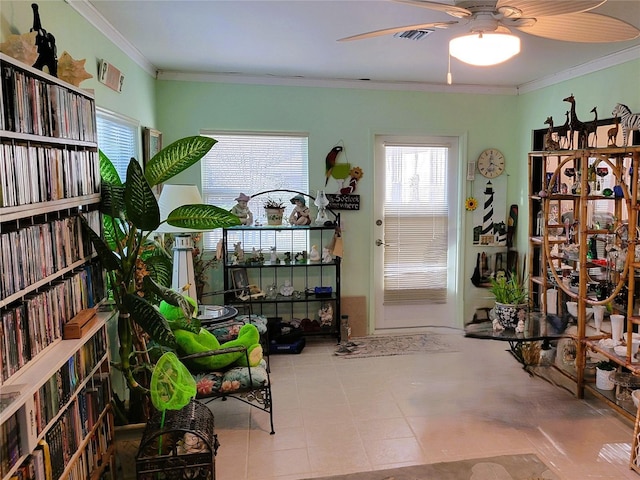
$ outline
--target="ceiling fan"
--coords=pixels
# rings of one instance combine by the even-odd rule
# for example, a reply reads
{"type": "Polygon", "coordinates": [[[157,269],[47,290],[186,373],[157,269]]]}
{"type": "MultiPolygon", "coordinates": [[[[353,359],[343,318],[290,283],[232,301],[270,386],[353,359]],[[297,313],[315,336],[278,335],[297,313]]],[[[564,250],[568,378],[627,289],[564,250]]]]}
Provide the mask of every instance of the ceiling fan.
{"type": "Polygon", "coordinates": [[[423,23],[372,31],[343,38],[338,41],[360,40],[384,35],[393,34],[408,37],[420,37],[437,29],[447,29],[465,25],[467,34],[453,39],[450,43],[450,54],[466,63],[485,66],[499,64],[520,52],[520,39],[511,33],[511,29],[516,29],[526,33],[550,39],[573,42],[602,43],[631,40],[640,36],[640,30],[627,22],[606,15],[588,12],[608,1],[601,0],[456,0],[451,4],[420,0],[392,0],[397,2],[446,13],[457,20],[423,23]],[[485,58],[484,54],[490,51],[499,55],[495,58],[485,58]],[[471,50],[477,47],[481,50],[471,50]]]}

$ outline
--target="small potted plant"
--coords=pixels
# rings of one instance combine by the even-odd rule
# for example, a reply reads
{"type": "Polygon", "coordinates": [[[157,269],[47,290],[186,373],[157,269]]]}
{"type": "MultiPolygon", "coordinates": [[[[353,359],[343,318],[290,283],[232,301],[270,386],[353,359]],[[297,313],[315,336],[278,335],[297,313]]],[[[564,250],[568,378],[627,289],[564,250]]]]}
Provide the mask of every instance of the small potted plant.
{"type": "Polygon", "coordinates": [[[490,279],[490,286],[489,291],[495,296],[495,306],[494,311],[500,325],[505,328],[514,329],[520,320],[525,320],[528,312],[528,292],[523,279],[522,279],[514,272],[510,275],[490,279]]]}
{"type": "Polygon", "coordinates": [[[270,197],[268,197],[264,205],[265,210],[267,218],[268,225],[281,225],[284,212],[285,209],[284,204],[281,199],[276,200],[270,197]]]}
{"type": "Polygon", "coordinates": [[[596,363],[596,387],[601,390],[612,390],[615,388],[615,384],[613,382],[610,377],[612,372],[617,368],[616,364],[608,360],[604,360],[596,363]]]}

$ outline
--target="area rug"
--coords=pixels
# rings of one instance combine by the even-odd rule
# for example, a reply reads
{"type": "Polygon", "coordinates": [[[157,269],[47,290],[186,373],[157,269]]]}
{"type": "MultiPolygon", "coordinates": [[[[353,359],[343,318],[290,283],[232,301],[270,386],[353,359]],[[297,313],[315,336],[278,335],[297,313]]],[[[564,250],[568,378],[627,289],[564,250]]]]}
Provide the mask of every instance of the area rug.
{"type": "Polygon", "coordinates": [[[445,336],[434,334],[413,334],[411,335],[378,335],[354,338],[348,343],[339,345],[336,349],[335,354],[344,358],[363,358],[381,356],[401,355],[423,353],[452,352],[457,350],[451,348],[450,344],[445,340],[445,336]]]}
{"type": "Polygon", "coordinates": [[[561,480],[558,476],[551,472],[547,466],[534,454],[521,454],[519,455],[508,455],[493,457],[404,467],[386,470],[372,471],[317,478],[313,480],[561,480]]]}

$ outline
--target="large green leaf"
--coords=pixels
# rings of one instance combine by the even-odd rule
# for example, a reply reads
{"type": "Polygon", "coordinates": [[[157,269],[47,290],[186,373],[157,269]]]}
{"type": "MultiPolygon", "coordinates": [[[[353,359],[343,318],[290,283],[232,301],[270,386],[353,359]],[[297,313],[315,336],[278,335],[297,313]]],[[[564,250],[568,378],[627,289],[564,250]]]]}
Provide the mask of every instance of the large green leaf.
{"type": "Polygon", "coordinates": [[[226,210],[216,206],[203,204],[198,204],[194,205],[185,205],[177,208],[170,213],[167,219],[169,225],[195,230],[210,230],[218,228],[223,228],[240,225],[240,221],[238,217],[226,210]]]}
{"type": "Polygon", "coordinates": [[[116,169],[112,162],[109,159],[102,151],[99,151],[99,161],[100,175],[103,182],[105,182],[116,185],[122,185],[122,182],[116,169]]]}
{"type": "Polygon", "coordinates": [[[125,201],[127,218],[136,227],[140,230],[147,231],[152,231],[156,229],[160,223],[160,213],[158,204],[154,194],[146,179],[139,163],[133,159],[129,163],[127,171],[127,176],[125,194],[125,201]]]}
{"type": "Polygon", "coordinates": [[[187,300],[182,294],[170,288],[164,287],[156,282],[148,276],[145,276],[143,280],[143,285],[146,290],[151,290],[159,296],[165,301],[171,305],[178,306],[181,308],[185,317],[191,318],[195,307],[190,303],[187,300]]]}
{"type": "Polygon", "coordinates": [[[128,233],[127,229],[128,225],[119,218],[114,218],[108,215],[103,215],[103,236],[104,240],[111,250],[116,251],[119,245],[125,244],[128,233]]]}
{"type": "MultiPolygon", "coordinates": [[[[144,259],[145,265],[151,279],[152,279],[158,284],[168,288],[171,284],[172,278],[172,261],[165,256],[157,255],[151,255],[144,259]]],[[[148,287],[148,282],[143,282],[143,290],[146,298],[153,304],[159,304],[162,298],[152,289],[148,287]]]]}
{"type": "Polygon", "coordinates": [[[123,300],[124,305],[130,314],[132,319],[155,341],[160,344],[172,348],[177,348],[176,339],[165,318],[159,312],[156,308],[144,299],[134,294],[126,294],[123,300]]]}
{"type": "Polygon", "coordinates": [[[99,258],[104,268],[109,271],[120,270],[121,268],[120,262],[118,258],[109,247],[97,233],[93,231],[83,216],[80,216],[82,226],[88,234],[95,248],[99,258]]]}
{"type": "Polygon", "coordinates": [[[145,176],[150,186],[154,186],[164,182],[176,175],[197,162],[218,142],[210,137],[198,136],[192,136],[180,139],[164,148],[153,157],[147,164],[145,168],[145,176]]]}
{"type": "Polygon", "coordinates": [[[125,187],[121,184],[115,184],[107,182],[102,182],[102,189],[101,202],[100,206],[101,212],[112,217],[121,217],[124,213],[125,205],[124,201],[125,193],[125,187]]]}

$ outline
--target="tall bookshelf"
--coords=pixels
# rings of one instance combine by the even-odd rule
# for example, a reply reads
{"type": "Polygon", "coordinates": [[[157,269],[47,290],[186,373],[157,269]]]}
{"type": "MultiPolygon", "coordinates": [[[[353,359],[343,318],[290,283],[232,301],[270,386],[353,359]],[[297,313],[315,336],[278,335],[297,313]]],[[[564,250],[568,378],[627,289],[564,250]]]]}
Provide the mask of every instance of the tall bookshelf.
{"type": "Polygon", "coordinates": [[[27,478],[45,479],[44,471],[49,467],[53,478],[74,480],[114,478],[113,416],[109,405],[111,393],[107,329],[105,325],[114,312],[98,312],[98,305],[104,294],[102,271],[90,242],[80,226],[79,217],[84,216],[98,231],[101,220],[99,211],[100,187],[94,97],[90,94],[0,53],[2,94],[0,98],[0,479],[27,478]],[[77,339],[65,335],[65,325],[82,315],[92,317],[77,339]]]}

